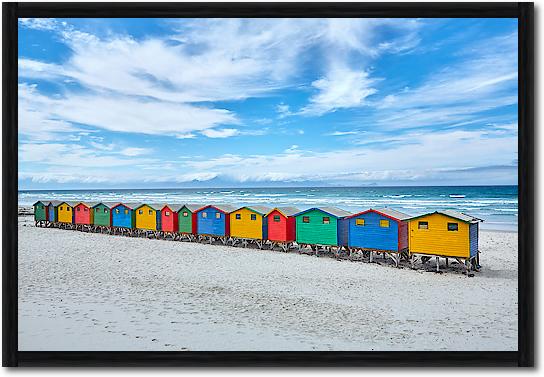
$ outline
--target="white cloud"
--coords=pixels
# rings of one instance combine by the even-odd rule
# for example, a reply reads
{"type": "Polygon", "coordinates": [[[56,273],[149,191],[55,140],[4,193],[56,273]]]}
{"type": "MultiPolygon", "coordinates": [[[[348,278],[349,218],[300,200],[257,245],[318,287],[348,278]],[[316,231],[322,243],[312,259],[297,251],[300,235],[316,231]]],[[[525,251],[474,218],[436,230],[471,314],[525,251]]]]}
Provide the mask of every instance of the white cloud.
{"type": "MultiPolygon", "coordinates": [[[[249,156],[227,155],[208,160],[187,162],[189,167],[200,172],[211,171],[221,171],[223,177],[239,182],[279,180],[294,181],[325,181],[330,183],[379,181],[384,182],[400,180],[417,180],[429,177],[440,177],[441,171],[447,171],[499,165],[510,165],[517,155],[517,135],[505,135],[495,131],[455,131],[432,133],[425,132],[396,136],[394,145],[389,148],[381,148],[359,147],[327,152],[313,152],[300,150],[294,146],[277,155],[255,155],[249,156]],[[402,155],[402,163],[398,159],[402,155]]],[[[385,146],[388,140],[382,140],[385,146]]]]}
{"type": "Polygon", "coordinates": [[[148,154],[152,151],[148,148],[130,147],[122,149],[119,153],[122,155],[131,157],[134,156],[138,156],[148,154]]]}
{"type": "Polygon", "coordinates": [[[312,86],[318,90],[318,93],[310,98],[309,104],[302,109],[300,113],[306,115],[321,115],[338,109],[360,107],[366,104],[364,99],[377,92],[372,86],[375,80],[370,79],[367,72],[353,70],[347,67],[335,67],[328,72],[327,76],[313,82],[312,86]]]}
{"type": "Polygon", "coordinates": [[[18,21],[20,26],[32,29],[41,30],[56,30],[59,25],[57,20],[53,18],[19,18],[18,21]]]}
{"type": "Polygon", "coordinates": [[[238,135],[240,132],[236,129],[224,128],[226,129],[215,130],[217,129],[209,129],[201,131],[202,134],[207,137],[212,138],[226,138],[238,135]]]}
{"type": "Polygon", "coordinates": [[[77,129],[71,123],[78,123],[116,132],[137,133],[159,135],[172,135],[176,136],[189,134],[193,131],[201,131],[223,124],[239,123],[237,119],[230,111],[221,109],[213,109],[185,104],[139,99],[129,97],[103,94],[89,94],[85,95],[75,94],[68,94],[65,98],[54,99],[38,93],[35,88],[24,84],[19,86],[19,95],[20,117],[19,122],[20,132],[35,139],[38,134],[48,138],[52,132],[72,132],[77,129]]]}
{"type": "Polygon", "coordinates": [[[326,135],[335,136],[339,136],[356,135],[361,133],[363,132],[355,131],[337,131],[333,132],[326,135]]]}

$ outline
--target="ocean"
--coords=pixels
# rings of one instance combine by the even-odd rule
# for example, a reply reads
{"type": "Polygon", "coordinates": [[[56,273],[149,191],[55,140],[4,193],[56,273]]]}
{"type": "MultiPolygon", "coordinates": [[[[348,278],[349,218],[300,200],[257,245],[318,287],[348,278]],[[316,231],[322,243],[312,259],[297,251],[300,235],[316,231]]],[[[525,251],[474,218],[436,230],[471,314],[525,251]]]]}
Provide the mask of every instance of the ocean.
{"type": "Polygon", "coordinates": [[[251,205],[284,206],[293,206],[303,209],[324,206],[336,206],[355,213],[370,208],[389,207],[411,215],[416,215],[438,210],[451,209],[463,212],[484,219],[481,229],[517,231],[518,219],[518,186],[433,186],[431,187],[350,187],[260,188],[158,189],[80,190],[43,190],[19,191],[18,196],[19,205],[31,205],[39,200],[89,201],[87,202],[110,201],[160,203],[231,204],[236,206],[251,205]]]}

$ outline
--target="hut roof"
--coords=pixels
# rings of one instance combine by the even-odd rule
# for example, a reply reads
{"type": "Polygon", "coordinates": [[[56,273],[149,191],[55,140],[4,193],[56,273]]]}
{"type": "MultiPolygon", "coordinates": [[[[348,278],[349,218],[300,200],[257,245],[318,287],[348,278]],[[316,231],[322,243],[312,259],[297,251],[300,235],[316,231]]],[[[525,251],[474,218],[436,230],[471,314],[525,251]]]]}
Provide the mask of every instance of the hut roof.
{"type": "Polygon", "coordinates": [[[289,217],[294,215],[299,212],[301,210],[295,207],[276,207],[272,209],[265,215],[267,216],[271,213],[276,210],[282,213],[284,216],[289,217]]]}
{"type": "Polygon", "coordinates": [[[402,221],[411,218],[411,216],[402,212],[389,208],[378,208],[374,209],[371,209],[354,214],[348,217],[351,218],[356,217],[365,214],[369,212],[376,212],[396,220],[398,220],[402,221]]]}
{"type": "Polygon", "coordinates": [[[238,208],[235,211],[245,208],[246,208],[251,211],[255,212],[261,215],[266,215],[270,210],[271,212],[271,208],[266,206],[260,206],[256,205],[258,206],[246,206],[238,208]]]}
{"type": "Polygon", "coordinates": [[[194,212],[198,210],[198,209],[204,207],[200,204],[185,204],[181,207],[186,207],[188,209],[192,212],[194,212]]]}
{"type": "Polygon", "coordinates": [[[48,206],[49,205],[57,206],[62,203],[63,203],[63,201],[55,200],[51,200],[46,202],[48,206]]]}
{"type": "Polygon", "coordinates": [[[35,202],[32,206],[35,206],[40,203],[45,204],[48,202],[46,201],[39,201],[35,202]]]}
{"type": "Polygon", "coordinates": [[[318,210],[326,213],[338,218],[346,217],[351,215],[351,213],[342,209],[335,207],[314,207],[295,214],[294,215],[294,216],[298,216],[307,212],[314,210],[318,210]]]}
{"type": "Polygon", "coordinates": [[[144,206],[147,206],[151,208],[156,211],[160,211],[166,204],[158,203],[138,203],[138,205],[133,209],[137,209],[144,206]]]}
{"type": "Polygon", "coordinates": [[[76,202],[75,206],[80,205],[78,204],[82,204],[89,208],[92,208],[98,204],[100,203],[93,202],[89,202],[79,201],[81,202],[76,202]]]}
{"type": "Polygon", "coordinates": [[[109,208],[115,207],[117,205],[122,203],[119,202],[96,202],[93,206],[93,208],[99,206],[99,205],[103,205],[109,208]]]}
{"type": "Polygon", "coordinates": [[[211,207],[215,208],[221,211],[221,212],[228,213],[235,211],[236,209],[234,206],[226,204],[220,204],[216,205],[207,205],[202,207],[196,210],[198,211],[211,207]]]}
{"type": "Polygon", "coordinates": [[[49,204],[53,204],[55,207],[64,203],[72,207],[76,206],[79,202],[69,201],[55,200],[51,200],[53,201],[49,201],[49,204]]]}
{"type": "Polygon", "coordinates": [[[173,212],[177,212],[181,209],[182,209],[184,205],[182,204],[164,204],[161,206],[161,210],[162,210],[166,207],[170,208],[173,212]]]}
{"type": "Polygon", "coordinates": [[[142,205],[142,203],[128,202],[117,202],[111,207],[109,208],[113,208],[117,206],[122,205],[130,209],[135,209],[142,205]]]}
{"type": "Polygon", "coordinates": [[[439,214],[453,218],[467,223],[472,223],[483,222],[484,220],[468,215],[464,213],[452,210],[443,210],[441,211],[437,211],[417,216],[412,217],[408,218],[411,220],[415,219],[434,214],[439,214]]]}

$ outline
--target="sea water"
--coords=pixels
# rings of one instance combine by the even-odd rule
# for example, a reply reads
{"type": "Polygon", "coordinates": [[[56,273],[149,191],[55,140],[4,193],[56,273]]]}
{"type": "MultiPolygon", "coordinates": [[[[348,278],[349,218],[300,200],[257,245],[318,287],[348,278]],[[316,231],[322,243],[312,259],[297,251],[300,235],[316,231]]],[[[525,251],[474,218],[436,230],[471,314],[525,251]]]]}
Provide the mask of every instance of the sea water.
{"type": "Polygon", "coordinates": [[[56,200],[96,202],[100,201],[117,202],[136,202],[157,203],[231,204],[235,206],[251,205],[282,206],[293,206],[302,209],[326,206],[336,206],[354,213],[368,209],[388,207],[412,215],[417,215],[438,210],[451,209],[467,213],[484,220],[482,229],[517,231],[518,217],[518,186],[432,186],[432,187],[317,187],[269,188],[150,189],[88,190],[43,190],[19,191],[18,197],[19,205],[30,205],[39,200],[56,200]]]}

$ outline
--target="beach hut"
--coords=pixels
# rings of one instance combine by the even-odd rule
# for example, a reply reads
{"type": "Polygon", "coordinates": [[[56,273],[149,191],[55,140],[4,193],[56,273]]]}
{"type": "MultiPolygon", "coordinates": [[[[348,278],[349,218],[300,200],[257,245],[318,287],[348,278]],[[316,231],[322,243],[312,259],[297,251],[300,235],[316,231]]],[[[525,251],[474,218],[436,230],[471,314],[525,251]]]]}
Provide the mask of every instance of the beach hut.
{"type": "Polygon", "coordinates": [[[230,227],[229,214],[236,209],[229,205],[207,205],[195,211],[197,222],[197,231],[199,238],[207,240],[211,243],[215,239],[219,239],[222,243],[226,243],[230,234],[230,227]]]}
{"type": "Polygon", "coordinates": [[[271,210],[269,207],[261,206],[246,206],[235,210],[230,213],[230,237],[231,237],[233,247],[239,240],[244,247],[248,244],[248,240],[255,243],[261,249],[263,245],[263,240],[266,240],[267,234],[265,215],[271,210]]]}
{"type": "Polygon", "coordinates": [[[69,202],[60,202],[57,206],[57,219],[60,224],[62,224],[62,227],[71,228],[74,221],[74,208],[77,203],[69,202]]]}
{"type": "Polygon", "coordinates": [[[94,204],[82,202],[80,202],[75,205],[73,209],[74,213],[74,222],[76,229],[82,229],[89,230],[89,226],[94,224],[93,223],[94,214],[92,209],[94,204]]]}
{"type": "Polygon", "coordinates": [[[193,235],[197,233],[197,224],[196,211],[203,206],[195,204],[185,204],[177,211],[178,221],[179,233],[187,235],[193,235]]]}
{"type": "Polygon", "coordinates": [[[160,211],[161,220],[160,221],[161,226],[161,230],[166,233],[171,233],[178,232],[179,227],[178,222],[178,211],[184,206],[176,204],[177,205],[164,204],[160,211]]]}
{"type": "Polygon", "coordinates": [[[35,225],[40,226],[44,225],[47,220],[47,207],[45,203],[41,201],[37,201],[37,202],[33,204],[35,225]]]}
{"type": "Polygon", "coordinates": [[[269,211],[265,216],[267,224],[267,238],[272,244],[272,248],[276,245],[280,246],[285,252],[296,239],[296,218],[293,216],[301,211],[297,208],[293,207],[276,207],[269,211]]]}
{"type": "Polygon", "coordinates": [[[412,264],[417,256],[423,257],[427,261],[429,257],[436,256],[436,261],[437,271],[439,268],[439,257],[448,258],[454,258],[463,263],[468,272],[471,265],[476,268],[479,266],[478,247],[478,240],[479,222],[484,220],[459,212],[451,210],[444,211],[437,211],[422,215],[409,218],[409,253],[412,258],[412,264]]]}
{"type": "Polygon", "coordinates": [[[370,209],[344,218],[340,220],[339,227],[340,233],[339,237],[341,245],[347,247],[350,251],[354,249],[359,250],[370,251],[369,256],[372,261],[374,251],[391,257],[397,266],[400,260],[400,253],[408,250],[408,224],[407,220],[410,216],[404,213],[388,208],[382,208],[380,209],[370,209]]]}
{"type": "Polygon", "coordinates": [[[111,208],[118,203],[107,203],[101,202],[96,204],[92,207],[93,217],[93,224],[96,230],[102,232],[100,233],[106,232],[110,233],[111,221],[112,219],[111,208]]]}
{"type": "Polygon", "coordinates": [[[311,208],[301,212],[294,214],[296,221],[296,241],[302,248],[306,245],[315,246],[339,246],[338,220],[352,214],[336,207],[322,207],[320,208],[311,208]]]}
{"type": "Polygon", "coordinates": [[[111,206],[111,222],[113,229],[114,233],[126,234],[131,234],[135,226],[135,215],[134,210],[139,204],[125,203],[119,203],[111,206]]]}
{"type": "Polygon", "coordinates": [[[46,204],[46,211],[47,221],[51,223],[55,223],[58,222],[58,206],[61,202],[62,201],[53,200],[52,201],[48,201],[46,204]]]}
{"type": "Polygon", "coordinates": [[[141,204],[135,208],[135,228],[139,230],[146,231],[151,231],[155,232],[161,230],[161,208],[163,208],[163,205],[157,204],[141,204]]]}

